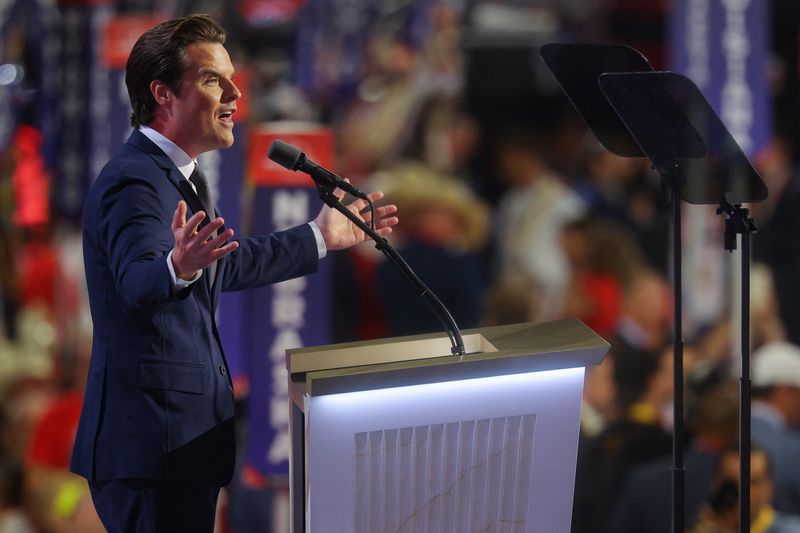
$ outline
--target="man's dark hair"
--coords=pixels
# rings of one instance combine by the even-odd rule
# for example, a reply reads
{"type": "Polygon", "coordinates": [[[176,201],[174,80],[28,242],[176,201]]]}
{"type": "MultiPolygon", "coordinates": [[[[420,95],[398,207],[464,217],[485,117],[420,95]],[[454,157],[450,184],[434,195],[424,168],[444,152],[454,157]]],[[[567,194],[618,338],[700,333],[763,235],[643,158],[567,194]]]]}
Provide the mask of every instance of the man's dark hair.
{"type": "Polygon", "coordinates": [[[160,23],[140,36],[131,52],[126,65],[126,84],[132,108],[131,123],[133,127],[149,124],[153,120],[157,104],[150,90],[150,85],[153,80],[160,80],[170,87],[173,92],[178,93],[181,77],[190,64],[184,49],[192,44],[207,43],[225,44],[225,31],[207,14],[196,14],[160,23]]]}

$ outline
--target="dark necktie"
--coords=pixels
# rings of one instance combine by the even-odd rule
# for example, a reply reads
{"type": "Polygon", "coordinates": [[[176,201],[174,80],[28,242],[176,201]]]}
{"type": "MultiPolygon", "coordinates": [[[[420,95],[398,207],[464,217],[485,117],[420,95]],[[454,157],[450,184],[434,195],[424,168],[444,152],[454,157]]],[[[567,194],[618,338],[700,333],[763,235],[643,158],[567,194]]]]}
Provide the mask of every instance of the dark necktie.
{"type": "MultiPolygon", "coordinates": [[[[197,164],[188,179],[192,182],[206,213],[207,219],[209,222],[214,219],[215,215],[214,205],[210,190],[205,177],[197,164]]],[[[213,286],[216,270],[216,261],[209,266],[209,284],[213,286]]]]}
{"type": "Polygon", "coordinates": [[[200,200],[203,206],[209,221],[214,218],[214,204],[206,179],[198,165],[195,165],[194,169],[189,177],[189,179],[193,184],[200,200]]]}

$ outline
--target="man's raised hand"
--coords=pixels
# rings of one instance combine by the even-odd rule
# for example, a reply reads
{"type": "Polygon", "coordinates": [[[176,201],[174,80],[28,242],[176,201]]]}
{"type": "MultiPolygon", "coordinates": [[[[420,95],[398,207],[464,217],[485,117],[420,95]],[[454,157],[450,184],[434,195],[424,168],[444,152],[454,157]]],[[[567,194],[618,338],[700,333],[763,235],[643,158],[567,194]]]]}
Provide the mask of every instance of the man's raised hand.
{"type": "MultiPolygon", "coordinates": [[[[325,205],[314,221],[319,228],[328,250],[338,250],[347,248],[363,242],[369,238],[366,234],[347,218],[337,211],[325,205]]],[[[375,228],[378,235],[385,236],[392,232],[392,227],[398,223],[398,218],[393,215],[397,212],[397,208],[394,204],[375,208],[375,228]]],[[[347,205],[347,209],[360,218],[367,224],[371,224],[371,215],[370,211],[364,211],[368,204],[366,200],[358,199],[347,205]]],[[[382,199],[384,195],[380,190],[368,194],[369,201],[376,202],[382,199]]],[[[336,189],[335,194],[340,200],[345,196],[343,191],[336,189]]]]}
{"type": "Polygon", "coordinates": [[[230,227],[220,234],[213,236],[224,223],[223,219],[218,217],[201,229],[197,229],[207,213],[200,211],[186,221],[187,205],[182,199],[176,208],[172,223],[172,230],[175,241],[175,246],[172,253],[172,261],[176,276],[181,279],[190,280],[194,279],[198,272],[237,249],[239,244],[235,241],[226,243],[235,233],[230,227]]]}

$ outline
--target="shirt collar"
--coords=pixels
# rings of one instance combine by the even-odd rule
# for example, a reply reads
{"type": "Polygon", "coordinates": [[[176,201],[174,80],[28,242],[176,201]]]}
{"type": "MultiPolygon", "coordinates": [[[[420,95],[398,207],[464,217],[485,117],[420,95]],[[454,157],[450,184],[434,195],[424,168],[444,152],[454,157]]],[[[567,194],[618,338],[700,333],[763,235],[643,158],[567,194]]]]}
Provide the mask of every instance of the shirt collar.
{"type": "Polygon", "coordinates": [[[188,179],[195,167],[197,163],[182,149],[172,141],[159,132],[147,126],[140,126],[140,131],[163,151],[175,165],[184,177],[188,179]]]}

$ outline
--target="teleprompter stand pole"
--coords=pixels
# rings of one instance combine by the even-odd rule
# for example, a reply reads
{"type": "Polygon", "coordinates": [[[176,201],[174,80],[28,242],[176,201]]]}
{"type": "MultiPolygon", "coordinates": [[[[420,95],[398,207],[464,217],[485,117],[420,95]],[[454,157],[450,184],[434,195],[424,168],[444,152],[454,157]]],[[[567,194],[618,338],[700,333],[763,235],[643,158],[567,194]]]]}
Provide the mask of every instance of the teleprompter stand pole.
{"type": "Polygon", "coordinates": [[[682,243],[681,220],[681,189],[685,179],[677,164],[669,164],[665,166],[654,165],[661,176],[664,192],[668,194],[668,199],[672,207],[673,239],[673,283],[674,305],[673,346],[673,385],[674,389],[673,434],[672,493],[672,533],[683,533],[685,526],[685,481],[684,448],[684,345],[682,327],[682,243]]]}
{"type": "Polygon", "coordinates": [[[758,231],[755,222],[749,215],[749,210],[742,207],[742,202],[735,194],[727,192],[720,201],[720,207],[716,209],[717,214],[726,213],[724,240],[724,249],[731,252],[736,249],[737,234],[741,236],[742,249],[741,254],[741,364],[739,426],[740,482],[739,506],[740,512],[740,533],[750,533],[750,467],[751,445],[751,389],[750,366],[750,256],[750,234],[758,231]]]}

